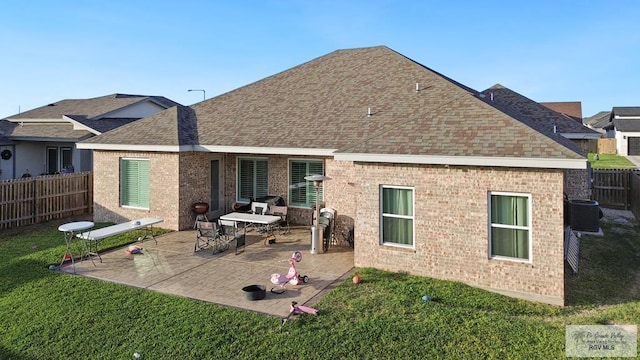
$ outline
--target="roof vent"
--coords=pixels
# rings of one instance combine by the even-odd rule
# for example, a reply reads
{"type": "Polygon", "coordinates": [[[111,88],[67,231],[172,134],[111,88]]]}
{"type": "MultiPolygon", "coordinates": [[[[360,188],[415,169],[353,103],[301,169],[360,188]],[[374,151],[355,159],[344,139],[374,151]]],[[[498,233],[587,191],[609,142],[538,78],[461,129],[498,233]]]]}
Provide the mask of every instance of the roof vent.
{"type": "Polygon", "coordinates": [[[372,116],[372,112],[370,107],[368,107],[367,114],[368,117],[371,117],[372,116]]]}
{"type": "Polygon", "coordinates": [[[492,91],[490,94],[490,99],[493,103],[494,99],[494,95],[492,91]]]}
{"type": "Polygon", "coordinates": [[[56,104],[55,103],[51,103],[46,106],[56,106],[56,104]]]}
{"type": "Polygon", "coordinates": [[[415,89],[416,93],[420,92],[419,84],[420,83],[416,82],[416,86],[415,89]]]}

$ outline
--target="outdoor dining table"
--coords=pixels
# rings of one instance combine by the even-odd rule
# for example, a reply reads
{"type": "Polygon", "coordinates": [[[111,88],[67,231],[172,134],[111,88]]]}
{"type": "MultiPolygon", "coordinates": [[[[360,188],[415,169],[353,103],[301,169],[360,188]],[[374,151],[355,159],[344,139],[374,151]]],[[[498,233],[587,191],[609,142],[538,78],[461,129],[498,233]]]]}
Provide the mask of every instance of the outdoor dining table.
{"type": "MultiPolygon", "coordinates": [[[[95,223],[88,221],[80,221],[76,222],[66,223],[59,226],[58,230],[63,232],[66,245],[66,252],[64,256],[60,265],[62,265],[65,261],[70,259],[73,267],[74,273],[76,272],[74,256],[73,257],[72,244],[76,233],[93,228],[95,223]]],[[[88,252],[85,242],[83,240],[83,248],[85,252],[88,252]]],[[[82,260],[84,256],[82,252],[80,259],[82,260]]]]}
{"type": "MultiPolygon", "coordinates": [[[[257,224],[269,226],[281,221],[281,217],[274,215],[264,215],[249,213],[234,212],[227,214],[220,217],[221,220],[233,221],[237,223],[243,223],[243,233],[242,237],[237,237],[236,249],[241,246],[245,247],[246,243],[246,230],[247,224],[257,224]]],[[[264,235],[268,238],[269,234],[264,235]]]]}

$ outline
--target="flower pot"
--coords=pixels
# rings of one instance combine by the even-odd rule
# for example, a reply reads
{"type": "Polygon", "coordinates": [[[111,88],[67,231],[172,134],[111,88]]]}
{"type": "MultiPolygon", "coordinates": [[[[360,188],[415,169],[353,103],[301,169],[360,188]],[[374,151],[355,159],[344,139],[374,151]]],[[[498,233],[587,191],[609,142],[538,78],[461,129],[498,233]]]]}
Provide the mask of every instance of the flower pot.
{"type": "Polygon", "coordinates": [[[359,284],[361,279],[360,280],[360,276],[356,274],[356,275],[353,276],[352,280],[354,284],[359,284]]]}

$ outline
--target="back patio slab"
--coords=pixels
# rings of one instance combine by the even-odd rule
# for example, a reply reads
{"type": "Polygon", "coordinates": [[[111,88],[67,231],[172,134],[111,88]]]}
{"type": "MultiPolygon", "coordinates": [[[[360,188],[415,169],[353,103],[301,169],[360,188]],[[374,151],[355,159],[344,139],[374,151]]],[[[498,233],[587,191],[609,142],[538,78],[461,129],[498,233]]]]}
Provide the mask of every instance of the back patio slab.
{"type": "MultiPolygon", "coordinates": [[[[169,233],[156,237],[157,241],[149,240],[135,244],[143,247],[142,253],[132,255],[126,252],[127,247],[101,252],[102,262],[94,257],[95,267],[89,259],[76,263],[76,275],[114,282],[160,292],[253,311],[284,318],[289,316],[289,308],[292,301],[302,304],[311,304],[340,279],[348,276],[354,267],[353,250],[347,246],[332,245],[326,253],[310,254],[310,233],[308,227],[293,228],[290,234],[277,236],[276,244],[265,245],[263,235],[253,231],[247,234],[247,245],[243,252],[235,254],[233,243],[229,250],[214,255],[209,247],[194,253],[196,231],[184,231],[169,233]],[[296,250],[303,254],[302,260],[296,264],[299,274],[309,276],[309,282],[296,285],[287,284],[284,294],[276,294],[270,291],[274,286],[277,291],[279,286],[270,283],[272,273],[286,274],[289,267],[288,260],[296,250]],[[261,300],[250,301],[245,298],[242,288],[249,285],[263,285],[266,289],[266,297],[261,300]]],[[[60,267],[61,272],[73,274],[73,268],[69,262],[60,267]]]]}

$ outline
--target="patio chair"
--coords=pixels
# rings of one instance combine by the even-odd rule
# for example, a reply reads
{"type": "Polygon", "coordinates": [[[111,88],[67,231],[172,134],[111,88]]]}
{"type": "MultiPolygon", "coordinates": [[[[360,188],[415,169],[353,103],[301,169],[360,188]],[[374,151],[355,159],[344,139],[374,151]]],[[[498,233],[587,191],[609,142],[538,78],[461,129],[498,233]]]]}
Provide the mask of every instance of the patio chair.
{"type": "Polygon", "coordinates": [[[266,203],[256,202],[252,202],[251,205],[251,211],[254,215],[255,214],[263,215],[267,213],[269,209],[269,205],[266,203]]]}
{"type": "Polygon", "coordinates": [[[238,250],[241,246],[244,250],[245,244],[245,232],[241,233],[237,226],[237,224],[235,221],[225,220],[219,219],[220,235],[222,241],[226,244],[227,248],[232,241],[236,240],[236,255],[238,254],[238,250]]]}
{"type": "Polygon", "coordinates": [[[271,206],[270,211],[272,215],[280,216],[281,220],[274,226],[274,230],[277,229],[281,235],[290,233],[290,228],[289,223],[287,218],[288,208],[287,206],[271,206]]]}
{"type": "Polygon", "coordinates": [[[201,221],[196,222],[197,231],[196,242],[194,252],[210,246],[211,246],[213,254],[220,252],[226,251],[229,247],[230,240],[222,233],[222,229],[215,222],[201,221]]]}
{"type": "Polygon", "coordinates": [[[212,245],[218,236],[218,230],[216,224],[212,222],[198,220],[195,224],[196,230],[196,239],[194,247],[194,253],[209,246],[212,245]]]}
{"type": "MultiPolygon", "coordinates": [[[[251,205],[251,211],[253,214],[264,215],[268,213],[269,209],[269,204],[260,202],[252,202],[251,205]]],[[[256,231],[262,233],[266,232],[268,230],[266,226],[262,225],[263,226],[256,226],[256,231]]]]}

